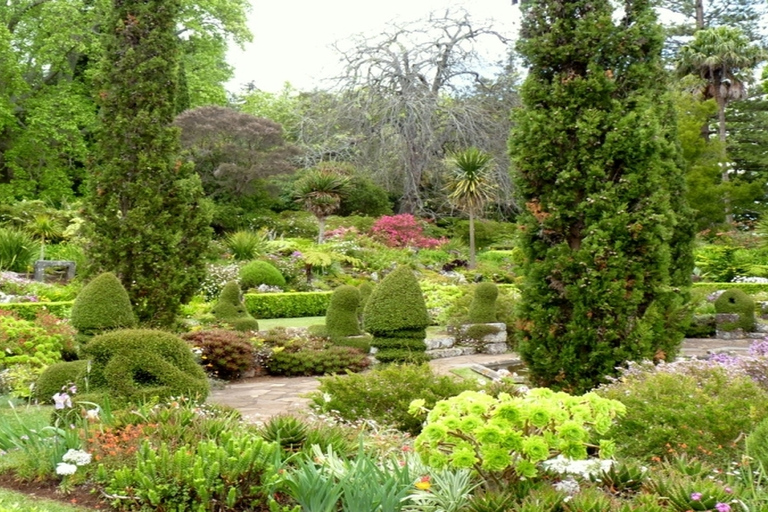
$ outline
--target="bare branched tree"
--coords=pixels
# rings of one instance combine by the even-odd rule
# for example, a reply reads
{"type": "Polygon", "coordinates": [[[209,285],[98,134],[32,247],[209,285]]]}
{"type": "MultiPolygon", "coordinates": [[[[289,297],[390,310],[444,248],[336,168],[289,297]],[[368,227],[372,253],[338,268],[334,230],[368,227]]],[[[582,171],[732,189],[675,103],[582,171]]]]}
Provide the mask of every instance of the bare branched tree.
{"type": "MultiPolygon", "coordinates": [[[[492,122],[485,104],[467,99],[490,82],[486,76],[500,70],[483,60],[480,44],[492,41],[508,44],[507,38],[495,30],[491,21],[474,22],[466,11],[447,11],[439,15],[433,14],[426,19],[404,24],[392,24],[385,32],[373,37],[357,37],[346,50],[337,45],[346,72],[338,78],[334,128],[344,127],[348,135],[341,138],[347,152],[353,147],[359,168],[367,167],[377,180],[392,190],[402,190],[400,212],[421,213],[435,206],[425,203],[424,190],[440,190],[439,178],[444,157],[448,151],[473,145],[484,149],[488,147],[489,134],[498,130],[489,129],[492,122]]],[[[509,160],[500,158],[500,166],[509,160]]]]}

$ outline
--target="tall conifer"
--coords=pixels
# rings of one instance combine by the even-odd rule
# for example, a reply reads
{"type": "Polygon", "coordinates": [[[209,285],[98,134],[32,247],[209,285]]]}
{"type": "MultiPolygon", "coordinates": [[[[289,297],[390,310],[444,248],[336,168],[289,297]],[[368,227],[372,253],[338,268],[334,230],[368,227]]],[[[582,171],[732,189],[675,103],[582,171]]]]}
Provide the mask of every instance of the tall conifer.
{"type": "Polygon", "coordinates": [[[176,23],[181,7],[180,0],[113,0],[110,18],[105,27],[105,52],[97,82],[101,124],[97,154],[90,181],[90,195],[86,213],[91,228],[89,253],[96,271],[109,270],[117,275],[129,293],[135,312],[141,321],[165,326],[172,322],[180,304],[194,293],[204,272],[202,257],[210,238],[209,209],[204,201],[201,184],[193,169],[179,158],[179,130],[171,126],[175,111],[179,66],[179,53],[176,23]]]}
{"type": "Polygon", "coordinates": [[[516,185],[521,200],[525,275],[518,315],[519,349],[536,383],[579,392],[593,387],[625,361],[673,356],[682,338],[678,324],[682,293],[677,292],[690,278],[691,224],[683,217],[688,207],[681,201],[683,182],[676,155],[674,134],[669,130],[671,109],[665,99],[665,74],[661,60],[663,34],[648,0],[626,0],[622,13],[614,13],[610,0],[545,0],[526,2],[519,50],[530,70],[522,89],[523,108],[515,114],[516,126],[509,141],[516,185]]]}

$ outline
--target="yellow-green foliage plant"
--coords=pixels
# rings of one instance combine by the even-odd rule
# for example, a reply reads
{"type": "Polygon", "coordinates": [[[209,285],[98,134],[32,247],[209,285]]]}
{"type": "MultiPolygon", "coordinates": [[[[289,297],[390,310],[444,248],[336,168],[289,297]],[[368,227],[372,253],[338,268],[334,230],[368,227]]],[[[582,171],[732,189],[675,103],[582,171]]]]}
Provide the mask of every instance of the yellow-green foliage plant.
{"type": "Polygon", "coordinates": [[[625,406],[617,401],[603,398],[591,392],[578,397],[544,388],[535,388],[515,396],[501,392],[497,398],[481,392],[467,391],[437,403],[430,412],[423,408],[423,400],[415,400],[410,407],[411,413],[427,412],[426,425],[415,441],[415,449],[425,463],[436,468],[473,469],[483,478],[486,488],[499,489],[513,482],[538,476],[537,464],[560,454],[573,460],[587,459],[589,448],[598,448],[601,458],[611,457],[615,447],[612,441],[599,438],[607,432],[615,419],[625,413],[625,406]]]}
{"type": "Polygon", "coordinates": [[[136,327],[136,321],[127,291],[113,273],[107,272],[101,274],[88,283],[80,292],[76,298],[72,307],[71,318],[71,324],[78,332],[82,341],[88,337],[114,329],[136,327]]]}
{"type": "Polygon", "coordinates": [[[242,300],[239,286],[236,281],[230,281],[224,287],[218,302],[214,307],[212,311],[214,315],[217,319],[232,325],[236,330],[243,331],[254,331],[258,330],[258,322],[248,312],[242,300]]]}

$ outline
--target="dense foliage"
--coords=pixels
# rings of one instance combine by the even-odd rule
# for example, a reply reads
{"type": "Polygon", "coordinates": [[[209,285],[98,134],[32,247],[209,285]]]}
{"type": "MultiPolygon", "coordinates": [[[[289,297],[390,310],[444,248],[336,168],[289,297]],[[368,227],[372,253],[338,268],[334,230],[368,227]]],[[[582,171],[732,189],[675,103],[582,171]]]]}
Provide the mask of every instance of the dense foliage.
{"type": "Polygon", "coordinates": [[[175,31],[181,8],[180,0],[165,2],[115,2],[107,25],[104,56],[98,79],[101,127],[98,140],[98,150],[89,181],[89,198],[86,214],[90,230],[89,255],[95,270],[111,270],[118,276],[128,292],[139,320],[159,325],[171,325],[180,306],[196,292],[204,274],[203,258],[210,238],[210,216],[199,179],[192,167],[179,160],[179,130],[170,126],[174,116],[179,72],[179,47],[175,31]]]}
{"type": "Polygon", "coordinates": [[[680,221],[685,204],[680,202],[682,180],[671,135],[664,121],[671,114],[664,99],[664,71],[661,60],[662,35],[649,3],[640,0],[628,3],[619,18],[614,19],[612,3],[605,1],[563,0],[523,4],[525,15],[518,49],[531,69],[522,90],[524,108],[516,111],[510,146],[520,203],[525,206],[520,216],[521,245],[525,253],[518,320],[520,351],[536,383],[571,390],[588,390],[625,360],[673,356],[682,337],[675,310],[681,298],[670,287],[683,286],[690,275],[690,228],[680,221]]]}

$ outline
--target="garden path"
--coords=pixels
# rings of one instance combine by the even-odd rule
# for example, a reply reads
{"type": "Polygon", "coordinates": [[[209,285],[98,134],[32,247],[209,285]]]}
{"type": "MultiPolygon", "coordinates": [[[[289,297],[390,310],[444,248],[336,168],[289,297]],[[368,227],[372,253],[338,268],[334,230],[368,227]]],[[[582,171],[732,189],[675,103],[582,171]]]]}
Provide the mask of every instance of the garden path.
{"type": "MultiPolygon", "coordinates": [[[[230,406],[240,411],[246,421],[253,423],[263,422],[278,414],[297,413],[308,410],[309,400],[303,396],[318,388],[319,382],[316,377],[257,377],[231,383],[220,389],[212,390],[208,402],[230,406]]],[[[723,352],[746,353],[753,340],[686,339],[682,345],[681,356],[692,357],[703,356],[709,353],[723,352]]],[[[500,366],[503,362],[517,359],[517,355],[512,353],[498,355],[480,354],[430,360],[430,365],[437,374],[446,374],[456,368],[468,367],[474,364],[500,366]]]]}

